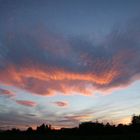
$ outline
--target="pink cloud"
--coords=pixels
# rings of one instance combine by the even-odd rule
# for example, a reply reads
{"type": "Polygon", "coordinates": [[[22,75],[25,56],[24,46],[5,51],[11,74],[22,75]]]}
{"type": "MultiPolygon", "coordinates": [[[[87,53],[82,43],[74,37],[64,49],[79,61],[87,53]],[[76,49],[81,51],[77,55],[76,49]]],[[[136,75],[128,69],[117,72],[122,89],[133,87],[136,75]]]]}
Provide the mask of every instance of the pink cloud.
{"type": "Polygon", "coordinates": [[[38,104],[36,102],[25,100],[16,100],[16,103],[21,105],[30,107],[34,107],[38,104]]]}
{"type": "Polygon", "coordinates": [[[67,107],[68,106],[68,102],[64,101],[55,101],[57,102],[52,102],[59,107],[67,107]]]}

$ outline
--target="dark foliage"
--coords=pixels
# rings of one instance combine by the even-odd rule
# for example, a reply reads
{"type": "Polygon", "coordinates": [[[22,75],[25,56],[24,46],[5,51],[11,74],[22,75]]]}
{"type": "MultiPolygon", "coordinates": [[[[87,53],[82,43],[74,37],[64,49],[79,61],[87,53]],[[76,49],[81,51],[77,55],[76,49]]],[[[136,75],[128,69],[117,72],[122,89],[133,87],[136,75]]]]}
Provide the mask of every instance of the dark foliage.
{"type": "MultiPolygon", "coordinates": [[[[114,125],[110,125],[109,123],[105,124],[97,122],[84,122],[80,124],[79,123],[79,127],[71,128],[61,128],[60,130],[56,130],[51,128],[51,125],[47,125],[43,124],[42,125],[37,127],[36,130],[34,130],[30,127],[25,131],[20,131],[19,129],[15,129],[4,131],[0,131],[0,140],[2,135],[3,136],[2,139],[9,140],[7,139],[6,138],[6,136],[11,136],[10,138],[12,137],[13,136],[17,137],[21,136],[27,136],[31,137],[31,140],[34,139],[34,140],[38,138],[39,139],[43,139],[46,137],[50,137],[55,139],[59,138],[64,139],[61,137],[69,137],[73,136],[78,137],[84,137],[88,136],[92,137],[105,136],[103,137],[110,136],[114,136],[112,135],[119,136],[130,135],[137,136],[137,134],[140,139],[140,115],[138,116],[136,116],[134,115],[130,124],[128,125],[126,125],[120,124],[116,126],[114,125]],[[42,137],[44,138],[39,138],[42,137]]],[[[27,139],[26,137],[24,138],[27,139]]],[[[112,139],[114,139],[113,137],[112,139]]]]}

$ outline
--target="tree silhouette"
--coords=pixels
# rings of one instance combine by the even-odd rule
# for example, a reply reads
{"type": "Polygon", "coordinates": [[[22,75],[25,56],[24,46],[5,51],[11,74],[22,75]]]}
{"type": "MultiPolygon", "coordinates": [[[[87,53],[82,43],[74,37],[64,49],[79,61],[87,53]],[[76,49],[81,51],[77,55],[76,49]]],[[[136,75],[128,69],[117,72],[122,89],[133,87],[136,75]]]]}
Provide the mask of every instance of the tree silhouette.
{"type": "Polygon", "coordinates": [[[131,121],[132,125],[140,125],[140,115],[136,116],[137,115],[133,115],[132,119],[132,123],[131,121]]]}
{"type": "Polygon", "coordinates": [[[32,127],[28,127],[30,128],[27,128],[26,132],[29,133],[33,133],[33,131],[32,127]]]}
{"type": "Polygon", "coordinates": [[[131,123],[131,131],[134,132],[140,132],[140,115],[136,116],[137,115],[133,115],[131,123]]]}
{"type": "Polygon", "coordinates": [[[36,131],[39,133],[45,133],[43,134],[50,132],[51,128],[51,125],[47,125],[43,124],[42,125],[37,127],[36,131]]]}
{"type": "Polygon", "coordinates": [[[86,136],[103,135],[108,135],[112,134],[122,135],[132,134],[135,135],[140,134],[140,115],[136,116],[135,114],[132,118],[131,123],[127,125],[121,124],[115,125],[109,124],[111,123],[104,124],[97,121],[95,122],[83,122],[79,124],[79,127],[71,128],[63,128],[59,130],[52,129],[51,125],[49,125],[43,124],[37,127],[36,130],[33,130],[32,127],[29,127],[26,131],[22,131],[18,129],[14,128],[10,130],[4,131],[0,131],[0,134],[4,134],[4,136],[13,135],[17,136],[17,137],[21,135],[24,136],[29,136],[37,138],[39,136],[43,136],[44,138],[47,136],[75,136],[73,135],[82,136],[86,136]]]}

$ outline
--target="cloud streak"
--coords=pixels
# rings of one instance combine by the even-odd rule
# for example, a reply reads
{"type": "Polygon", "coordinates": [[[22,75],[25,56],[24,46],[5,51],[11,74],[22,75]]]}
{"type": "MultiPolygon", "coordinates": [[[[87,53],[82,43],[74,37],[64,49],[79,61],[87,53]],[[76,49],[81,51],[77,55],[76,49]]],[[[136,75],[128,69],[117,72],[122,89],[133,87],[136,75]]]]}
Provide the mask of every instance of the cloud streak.
{"type": "Polygon", "coordinates": [[[16,103],[24,106],[30,107],[34,107],[38,104],[36,102],[25,100],[16,100],[16,103]]]}
{"type": "Polygon", "coordinates": [[[14,93],[8,90],[2,89],[0,89],[0,95],[8,97],[14,97],[16,95],[14,93]]]}

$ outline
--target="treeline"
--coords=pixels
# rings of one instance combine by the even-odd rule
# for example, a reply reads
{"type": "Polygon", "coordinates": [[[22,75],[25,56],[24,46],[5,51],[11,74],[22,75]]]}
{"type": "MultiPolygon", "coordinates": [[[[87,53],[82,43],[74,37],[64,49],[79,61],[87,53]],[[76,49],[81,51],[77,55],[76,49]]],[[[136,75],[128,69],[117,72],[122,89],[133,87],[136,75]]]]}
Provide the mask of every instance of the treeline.
{"type": "Polygon", "coordinates": [[[116,126],[114,125],[108,124],[110,123],[104,124],[97,121],[95,122],[84,122],[78,125],[80,126],[73,128],[62,128],[59,130],[52,129],[51,125],[47,125],[43,124],[42,125],[37,127],[36,130],[33,130],[32,127],[30,127],[25,131],[21,131],[18,129],[13,128],[12,130],[1,131],[1,133],[14,134],[34,134],[51,135],[85,135],[97,135],[120,134],[127,134],[136,133],[140,133],[140,115],[136,116],[137,115],[134,115],[130,124],[126,125],[120,124],[116,126]]]}

